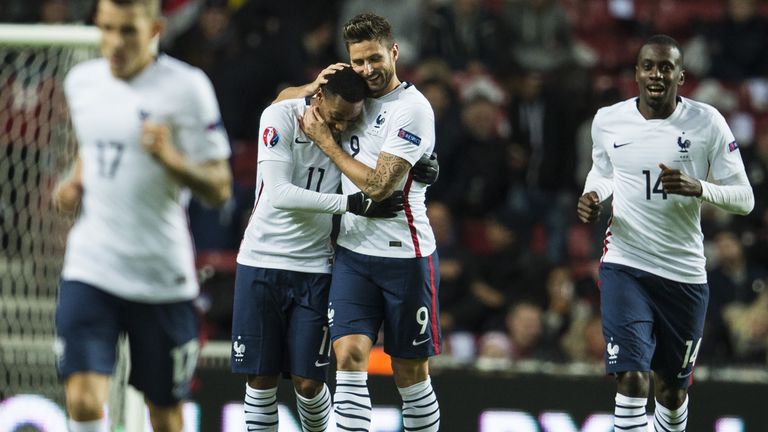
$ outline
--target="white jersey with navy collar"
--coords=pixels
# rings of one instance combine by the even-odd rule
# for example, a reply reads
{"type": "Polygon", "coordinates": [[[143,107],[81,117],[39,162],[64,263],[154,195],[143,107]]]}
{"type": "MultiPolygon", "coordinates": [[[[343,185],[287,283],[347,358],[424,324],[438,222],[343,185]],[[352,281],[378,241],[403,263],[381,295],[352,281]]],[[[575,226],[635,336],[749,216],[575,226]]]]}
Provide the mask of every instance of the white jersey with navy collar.
{"type": "Polygon", "coordinates": [[[679,97],[675,111],[666,119],[645,119],[638,110],[636,97],[599,110],[594,119],[592,128],[593,148],[593,166],[586,183],[584,192],[596,191],[602,200],[613,194],[612,218],[606,234],[603,260],[638,268],[668,279],[685,283],[706,283],[705,259],[700,221],[701,199],[664,193],[659,180],[660,163],[698,179],[718,181],[744,174],[744,168],[736,141],[723,116],[710,105],[679,97]]]}
{"type": "Polygon", "coordinates": [[[271,105],[261,115],[260,126],[256,197],[253,213],[247,226],[237,259],[238,263],[255,267],[287,270],[311,273],[330,273],[333,253],[330,237],[332,224],[332,213],[341,213],[346,210],[346,199],[334,193],[338,190],[341,175],[337,167],[300,129],[298,121],[310,104],[309,99],[291,99],[271,105]],[[263,175],[264,164],[273,161],[290,164],[290,187],[279,192],[263,175]],[[304,202],[305,211],[290,210],[275,208],[276,193],[288,194],[290,200],[304,202]]]}
{"type": "MultiPolygon", "coordinates": [[[[399,87],[383,97],[366,99],[362,120],[342,135],[342,147],[357,160],[372,168],[376,167],[379,153],[384,152],[403,158],[413,166],[423,154],[431,154],[435,145],[434,114],[428,100],[410,83],[402,83],[399,87]]],[[[427,185],[414,181],[409,173],[396,188],[405,192],[405,209],[393,219],[374,219],[362,217],[349,213],[343,214],[337,243],[341,246],[361,254],[384,257],[405,258],[428,256],[435,250],[434,236],[426,214],[425,197],[427,185]]],[[[342,176],[342,189],[346,195],[360,191],[346,176],[342,176]]]]}
{"type": "Polygon", "coordinates": [[[201,70],[163,55],[135,77],[127,81],[113,77],[106,59],[96,59],[76,65],[65,78],[65,92],[79,147],[84,191],[81,213],[69,234],[62,278],[88,283],[122,298],[151,303],[161,303],[193,299],[198,292],[192,245],[185,210],[179,200],[180,187],[167,171],[142,148],[139,141],[143,120],[167,123],[171,129],[174,144],[193,162],[228,159],[230,152],[228,140],[222,125],[217,101],[210,81],[201,70]]]}

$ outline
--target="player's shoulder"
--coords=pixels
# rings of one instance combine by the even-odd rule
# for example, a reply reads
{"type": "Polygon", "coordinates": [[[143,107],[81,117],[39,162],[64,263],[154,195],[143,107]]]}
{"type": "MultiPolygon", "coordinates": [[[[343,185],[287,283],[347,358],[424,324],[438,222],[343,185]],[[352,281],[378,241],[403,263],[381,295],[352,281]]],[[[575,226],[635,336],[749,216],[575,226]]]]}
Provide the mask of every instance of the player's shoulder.
{"type": "Polygon", "coordinates": [[[614,121],[622,121],[626,116],[631,114],[638,109],[636,107],[637,99],[633,97],[602,108],[598,109],[594,119],[594,123],[600,123],[614,121]]]}
{"type": "Polygon", "coordinates": [[[105,77],[110,77],[109,66],[105,58],[98,58],[81,62],[72,67],[67,74],[65,82],[69,85],[78,85],[83,84],[92,85],[95,79],[97,82],[105,77]]]}
{"type": "Polygon", "coordinates": [[[163,54],[157,57],[153,72],[154,77],[162,79],[169,83],[175,83],[180,86],[186,85],[190,82],[197,83],[201,81],[209,81],[204,72],[199,68],[180,60],[165,54],[163,54]]]}
{"type": "Polygon", "coordinates": [[[272,104],[265,108],[262,114],[262,119],[268,117],[295,118],[302,114],[305,109],[309,104],[308,100],[305,98],[296,98],[294,99],[287,99],[272,104]]]}
{"type": "Polygon", "coordinates": [[[680,97],[680,101],[684,106],[686,110],[688,116],[702,116],[710,118],[718,118],[722,117],[719,111],[713,106],[709,104],[684,97],[680,97]]]}
{"type": "Polygon", "coordinates": [[[392,101],[392,105],[394,105],[398,111],[402,112],[405,115],[414,115],[425,114],[433,118],[433,111],[431,105],[424,95],[413,84],[405,81],[402,85],[403,86],[402,91],[400,91],[397,98],[392,101]]]}

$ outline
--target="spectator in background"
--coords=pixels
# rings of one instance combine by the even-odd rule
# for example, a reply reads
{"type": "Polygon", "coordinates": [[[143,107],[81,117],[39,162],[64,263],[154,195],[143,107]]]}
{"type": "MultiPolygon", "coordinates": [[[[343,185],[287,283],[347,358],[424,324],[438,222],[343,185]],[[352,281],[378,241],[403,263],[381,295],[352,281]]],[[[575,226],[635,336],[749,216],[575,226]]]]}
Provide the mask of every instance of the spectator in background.
{"type": "Polygon", "coordinates": [[[478,62],[492,69],[500,59],[501,50],[498,19],[484,6],[484,2],[480,0],[452,0],[432,11],[426,16],[425,34],[422,47],[422,55],[437,57],[443,59],[455,70],[465,69],[469,64],[478,62]]]}
{"type": "Polygon", "coordinates": [[[565,11],[557,0],[524,0],[518,1],[506,0],[506,5],[502,14],[505,37],[509,39],[508,44],[512,61],[518,66],[528,70],[536,70],[548,72],[563,68],[573,62],[573,43],[570,25],[565,11]]]}
{"type": "Polygon", "coordinates": [[[568,361],[588,363],[597,367],[602,365],[606,348],[605,342],[602,331],[602,322],[599,315],[595,314],[573,323],[567,332],[560,341],[561,348],[565,354],[568,361]]]}
{"type": "Polygon", "coordinates": [[[764,75],[768,72],[768,20],[758,14],[758,0],[728,0],[728,13],[723,19],[713,24],[706,37],[708,49],[710,54],[710,69],[708,75],[714,78],[732,82],[764,75]]]}
{"type": "Polygon", "coordinates": [[[481,330],[504,328],[504,316],[509,305],[524,299],[534,301],[540,305],[546,304],[546,294],[543,289],[547,271],[547,264],[527,252],[527,246],[520,241],[520,224],[516,218],[499,214],[488,218],[485,223],[485,234],[488,245],[488,253],[482,255],[474,254],[469,257],[472,296],[483,305],[482,321],[480,322],[481,330]]]}
{"type": "Polygon", "coordinates": [[[508,172],[506,165],[506,142],[499,133],[498,125],[503,115],[500,105],[483,94],[477,94],[464,101],[461,114],[461,129],[455,141],[462,149],[450,149],[444,153],[440,153],[440,162],[448,176],[442,177],[438,196],[445,201],[462,218],[481,218],[500,208],[503,204],[507,194],[508,172]]]}
{"type": "MultiPolygon", "coordinates": [[[[713,363],[727,363],[735,359],[744,362],[765,362],[764,352],[754,351],[750,345],[755,342],[752,336],[736,329],[736,321],[726,316],[728,310],[744,310],[757,299],[759,295],[768,290],[768,270],[765,263],[752,262],[746,255],[742,243],[733,231],[720,231],[714,238],[717,266],[707,273],[710,289],[710,302],[707,316],[708,336],[706,350],[711,353],[713,363]]],[[[768,309],[764,312],[768,315],[768,309]]]]}
{"type": "Polygon", "coordinates": [[[508,158],[511,172],[509,189],[508,208],[526,222],[524,233],[532,233],[537,226],[540,232],[546,233],[544,251],[547,258],[555,264],[563,259],[566,231],[569,219],[566,210],[571,196],[567,193],[575,189],[574,179],[575,153],[573,142],[575,129],[570,128],[571,120],[561,111],[562,106],[548,90],[545,78],[541,73],[528,70],[516,75],[510,85],[511,99],[508,109],[512,132],[508,158]]]}
{"type": "Polygon", "coordinates": [[[428,189],[427,196],[429,200],[448,200],[447,190],[453,182],[457,175],[458,165],[460,159],[466,156],[461,138],[461,108],[457,102],[454,89],[451,83],[435,78],[430,78],[417,84],[432,107],[435,117],[436,151],[439,155],[440,164],[443,168],[443,173],[440,181],[428,189]]]}
{"type": "Polygon", "coordinates": [[[484,359],[502,358],[514,362],[525,360],[547,360],[552,358],[550,345],[544,338],[542,319],[542,307],[536,302],[523,299],[510,306],[506,311],[503,331],[492,331],[483,335],[479,341],[478,354],[481,364],[484,359]]]}

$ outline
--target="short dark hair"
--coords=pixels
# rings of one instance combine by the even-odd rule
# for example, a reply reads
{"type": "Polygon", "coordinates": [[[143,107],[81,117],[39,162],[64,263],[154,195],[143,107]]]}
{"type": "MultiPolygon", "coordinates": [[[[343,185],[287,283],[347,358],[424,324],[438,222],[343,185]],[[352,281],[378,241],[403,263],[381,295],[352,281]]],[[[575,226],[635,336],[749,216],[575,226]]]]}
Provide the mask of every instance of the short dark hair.
{"type": "Polygon", "coordinates": [[[157,18],[161,16],[161,0],[99,0],[102,1],[107,1],[119,6],[129,6],[138,5],[143,6],[148,16],[152,18],[157,18]]]}
{"type": "Polygon", "coordinates": [[[391,26],[387,19],[378,15],[368,13],[357,15],[348,21],[343,28],[343,36],[347,49],[350,44],[371,40],[378,41],[390,49],[394,44],[394,39],[392,33],[391,26]]]}
{"type": "Polygon", "coordinates": [[[345,67],[332,74],[326,76],[328,81],[321,88],[325,95],[329,94],[338,95],[348,102],[354,103],[362,100],[367,96],[368,90],[367,82],[350,67],[345,67]]]}
{"type": "MultiPolygon", "coordinates": [[[[683,50],[676,40],[668,35],[662,34],[657,34],[650,37],[646,40],[641,48],[650,45],[656,45],[668,47],[677,49],[680,54],[681,66],[684,62],[684,57],[683,50]]],[[[638,54],[638,61],[639,59],[639,52],[638,54]]]]}

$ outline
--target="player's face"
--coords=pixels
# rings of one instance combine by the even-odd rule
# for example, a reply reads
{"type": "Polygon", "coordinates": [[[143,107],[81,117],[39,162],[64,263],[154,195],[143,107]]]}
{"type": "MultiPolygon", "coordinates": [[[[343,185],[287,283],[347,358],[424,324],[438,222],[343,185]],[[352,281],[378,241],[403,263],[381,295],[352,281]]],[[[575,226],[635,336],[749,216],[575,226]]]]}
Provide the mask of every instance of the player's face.
{"type": "Polygon", "coordinates": [[[158,19],[151,17],[145,7],[139,4],[127,5],[118,5],[108,0],[99,0],[95,21],[101,31],[101,47],[102,55],[108,60],[112,74],[116,77],[122,79],[129,79],[136,75],[152,62],[154,54],[152,47],[153,39],[162,30],[162,22],[158,19]]]}
{"type": "Polygon", "coordinates": [[[684,75],[682,67],[682,60],[680,51],[673,47],[653,44],[643,46],[638,56],[638,60],[635,69],[635,77],[638,84],[641,110],[648,107],[648,111],[665,116],[671,114],[675,107],[678,87],[684,80],[684,75]]]}
{"type": "Polygon", "coordinates": [[[398,55],[398,49],[397,44],[393,44],[392,48],[388,48],[381,42],[374,40],[368,40],[351,44],[347,47],[350,55],[350,63],[354,70],[365,79],[372,96],[377,97],[387,93],[394,88],[395,65],[398,55]]]}
{"type": "Polygon", "coordinates": [[[358,120],[361,114],[364,101],[354,102],[349,102],[345,100],[340,96],[336,95],[325,95],[321,93],[321,99],[318,108],[320,114],[331,130],[336,135],[346,130],[347,128],[358,120]]]}

